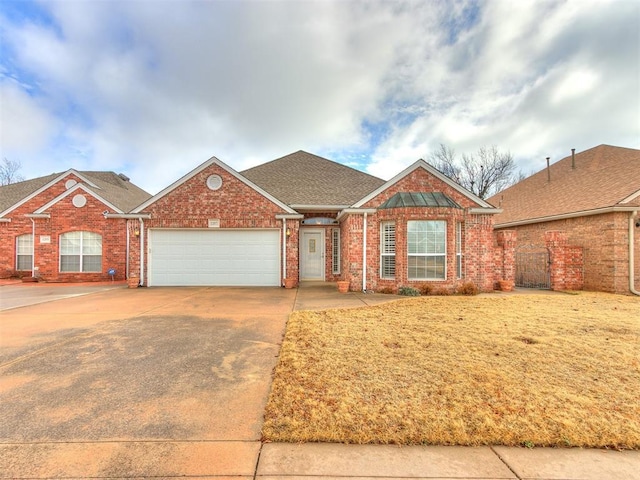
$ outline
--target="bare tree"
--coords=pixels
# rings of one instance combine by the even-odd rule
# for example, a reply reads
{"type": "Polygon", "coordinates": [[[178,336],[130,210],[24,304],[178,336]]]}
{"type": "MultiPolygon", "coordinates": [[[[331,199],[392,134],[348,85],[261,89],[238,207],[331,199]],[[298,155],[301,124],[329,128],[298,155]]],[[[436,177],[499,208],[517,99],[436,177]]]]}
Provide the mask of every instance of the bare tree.
{"type": "Polygon", "coordinates": [[[500,152],[496,146],[487,147],[483,146],[474,154],[469,155],[465,154],[459,160],[453,149],[441,144],[439,149],[429,155],[429,162],[444,174],[479,197],[485,199],[522,179],[524,174],[516,172],[515,162],[510,152],[500,152]]]}
{"type": "Polygon", "coordinates": [[[21,163],[18,161],[14,161],[4,158],[2,164],[0,164],[0,185],[4,186],[10,184],[19,182],[24,180],[24,177],[18,173],[21,168],[21,163]]]}

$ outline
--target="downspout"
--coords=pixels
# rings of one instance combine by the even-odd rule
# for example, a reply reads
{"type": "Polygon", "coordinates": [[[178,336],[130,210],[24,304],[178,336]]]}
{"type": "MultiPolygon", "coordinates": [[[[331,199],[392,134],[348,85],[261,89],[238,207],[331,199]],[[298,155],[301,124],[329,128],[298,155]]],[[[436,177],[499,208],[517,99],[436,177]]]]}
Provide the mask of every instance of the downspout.
{"type": "Polygon", "coordinates": [[[366,286],[367,264],[367,256],[366,252],[367,242],[367,212],[363,212],[363,256],[362,254],[363,259],[363,266],[362,270],[363,274],[362,285],[362,291],[366,294],[366,286]]]}
{"type": "Polygon", "coordinates": [[[282,278],[285,279],[287,278],[287,266],[286,255],[287,251],[286,247],[287,242],[286,227],[286,218],[282,218],[282,265],[283,273],[282,278]]]}
{"type": "Polygon", "coordinates": [[[129,220],[126,220],[126,267],[125,278],[127,279],[129,278],[130,264],[130,244],[129,246],[130,239],[129,220]]]}
{"type": "Polygon", "coordinates": [[[34,218],[29,218],[32,222],[32,277],[35,277],[35,226],[35,222],[34,218]]]}
{"type": "Polygon", "coordinates": [[[634,267],[635,269],[634,252],[634,217],[638,215],[638,211],[634,211],[630,213],[629,220],[629,289],[632,294],[640,296],[640,291],[636,290],[635,288],[634,267]]]}
{"type": "Polygon", "coordinates": [[[141,216],[139,219],[140,223],[140,279],[139,281],[140,285],[144,285],[144,222],[141,216]]]}

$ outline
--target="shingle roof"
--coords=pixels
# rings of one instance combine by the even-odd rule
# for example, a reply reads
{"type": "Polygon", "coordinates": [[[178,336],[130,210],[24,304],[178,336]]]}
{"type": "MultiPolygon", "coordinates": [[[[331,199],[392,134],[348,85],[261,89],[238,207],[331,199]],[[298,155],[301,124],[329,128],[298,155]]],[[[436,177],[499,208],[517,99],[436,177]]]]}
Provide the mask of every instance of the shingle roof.
{"type": "MultiPolygon", "coordinates": [[[[89,189],[124,212],[128,212],[152,196],[149,193],[117,174],[113,172],[105,172],[79,171],[77,172],[100,188],[89,185],[84,186],[89,189]]],[[[4,211],[65,173],[61,172],[0,187],[0,212],[4,211]]]]}
{"type": "MultiPolygon", "coordinates": [[[[572,159],[571,155],[551,165],[549,170],[551,181],[548,180],[548,173],[545,169],[508,188],[488,199],[491,204],[503,209],[503,213],[496,216],[496,225],[553,216],[625,205],[620,203],[640,190],[640,150],[606,145],[601,145],[575,154],[575,168],[572,168],[572,159]]],[[[636,197],[630,204],[637,205],[640,197],[636,197]]]]}
{"type": "Polygon", "coordinates": [[[300,205],[349,206],[385,183],[384,180],[335,162],[303,151],[299,151],[244,171],[241,174],[267,192],[288,205],[300,205]]]}

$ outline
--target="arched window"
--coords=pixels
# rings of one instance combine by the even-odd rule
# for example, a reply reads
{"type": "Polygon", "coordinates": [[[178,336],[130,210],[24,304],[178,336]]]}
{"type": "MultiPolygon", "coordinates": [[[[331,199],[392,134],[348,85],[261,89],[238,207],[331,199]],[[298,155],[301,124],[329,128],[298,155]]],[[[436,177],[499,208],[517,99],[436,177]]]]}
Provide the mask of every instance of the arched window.
{"type": "Polygon", "coordinates": [[[23,271],[32,270],[33,266],[33,234],[24,234],[16,237],[16,270],[23,271]]]}
{"type": "Polygon", "coordinates": [[[64,233],[60,237],[60,272],[100,272],[102,260],[102,239],[101,235],[95,233],[82,231],[64,233]]]}

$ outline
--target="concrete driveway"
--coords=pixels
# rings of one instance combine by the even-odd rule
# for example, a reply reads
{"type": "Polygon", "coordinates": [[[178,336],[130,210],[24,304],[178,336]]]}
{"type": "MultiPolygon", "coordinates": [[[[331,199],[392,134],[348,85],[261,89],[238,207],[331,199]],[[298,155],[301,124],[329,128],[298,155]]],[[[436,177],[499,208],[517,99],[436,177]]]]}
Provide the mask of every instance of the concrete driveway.
{"type": "Polygon", "coordinates": [[[300,290],[276,288],[128,288],[110,285],[17,285],[0,286],[2,309],[0,321],[0,478],[121,477],[153,477],[226,475],[253,478],[261,446],[260,433],[271,377],[289,314],[296,308],[325,308],[329,306],[358,306],[389,301],[393,296],[354,294],[338,296],[333,286],[316,285],[312,295],[299,295],[300,290]]]}
{"type": "Polygon", "coordinates": [[[100,477],[242,475],[253,477],[260,448],[260,430],[271,377],[287,317],[294,307],[296,289],[182,288],[133,289],[119,288],[1,312],[0,317],[0,405],[0,478],[100,477]]]}

